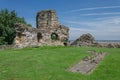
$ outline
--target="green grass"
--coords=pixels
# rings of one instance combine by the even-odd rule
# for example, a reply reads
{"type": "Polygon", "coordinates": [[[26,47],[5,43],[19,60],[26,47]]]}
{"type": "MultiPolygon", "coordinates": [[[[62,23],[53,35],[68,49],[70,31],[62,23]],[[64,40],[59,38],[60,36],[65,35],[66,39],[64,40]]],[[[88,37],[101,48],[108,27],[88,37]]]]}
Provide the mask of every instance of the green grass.
{"type": "Polygon", "coordinates": [[[109,48],[99,48],[81,47],[42,47],[40,48],[27,48],[15,50],[10,50],[0,51],[0,80],[120,80],[120,49],[113,48],[107,49],[109,48]],[[89,75],[85,75],[78,73],[73,73],[68,71],[67,69],[80,61],[84,56],[89,55],[91,54],[87,53],[87,49],[88,50],[104,51],[108,53],[104,60],[100,63],[96,70],[91,74],[89,75]]]}

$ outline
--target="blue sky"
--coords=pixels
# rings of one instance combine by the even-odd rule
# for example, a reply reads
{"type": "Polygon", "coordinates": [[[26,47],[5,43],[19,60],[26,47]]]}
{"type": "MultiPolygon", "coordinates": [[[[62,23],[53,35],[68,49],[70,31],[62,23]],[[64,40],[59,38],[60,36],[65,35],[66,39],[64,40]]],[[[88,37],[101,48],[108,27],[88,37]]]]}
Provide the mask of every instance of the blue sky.
{"type": "Polygon", "coordinates": [[[36,24],[36,15],[38,11],[49,9],[53,9],[57,11],[57,13],[60,23],[65,25],[69,27],[70,29],[70,39],[72,39],[72,40],[77,38],[81,35],[86,33],[90,33],[94,36],[96,40],[120,40],[120,0],[0,0],[0,9],[2,9],[6,8],[9,10],[15,10],[20,17],[24,17],[28,23],[32,24],[35,28],[36,24]]]}

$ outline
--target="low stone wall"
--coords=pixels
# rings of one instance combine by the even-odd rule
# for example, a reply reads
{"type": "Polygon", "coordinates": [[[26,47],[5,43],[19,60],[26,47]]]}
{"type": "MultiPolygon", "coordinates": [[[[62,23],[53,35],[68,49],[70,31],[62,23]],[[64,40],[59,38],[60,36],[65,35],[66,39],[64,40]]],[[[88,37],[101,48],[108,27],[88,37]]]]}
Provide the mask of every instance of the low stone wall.
{"type": "Polygon", "coordinates": [[[14,48],[14,45],[0,45],[0,50],[2,50],[14,48]]]}
{"type": "Polygon", "coordinates": [[[69,68],[69,71],[74,72],[82,73],[83,74],[91,74],[97,67],[102,60],[103,60],[107,53],[103,52],[89,51],[92,55],[91,56],[87,56],[82,59],[79,63],[69,68]]]}
{"type": "Polygon", "coordinates": [[[103,42],[99,43],[95,43],[94,42],[93,47],[99,47],[112,48],[120,48],[120,43],[118,43],[120,42],[116,43],[112,42],[114,43],[106,42],[103,42]]]}

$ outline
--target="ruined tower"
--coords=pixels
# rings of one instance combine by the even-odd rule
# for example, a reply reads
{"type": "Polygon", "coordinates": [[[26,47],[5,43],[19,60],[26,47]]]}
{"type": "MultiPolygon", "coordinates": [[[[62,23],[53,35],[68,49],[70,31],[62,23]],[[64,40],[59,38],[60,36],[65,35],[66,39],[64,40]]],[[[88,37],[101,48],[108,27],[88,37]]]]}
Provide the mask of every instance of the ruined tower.
{"type": "Polygon", "coordinates": [[[58,18],[55,11],[53,10],[43,10],[39,12],[38,11],[36,18],[37,27],[38,31],[38,36],[37,34],[38,38],[38,43],[41,44],[43,43],[49,45],[67,45],[69,38],[69,28],[65,26],[60,24],[58,20],[58,18]]]}
{"type": "Polygon", "coordinates": [[[58,18],[55,11],[53,10],[44,10],[37,13],[36,21],[37,27],[37,28],[46,27],[54,27],[58,25],[59,25],[58,18]]]}
{"type": "Polygon", "coordinates": [[[53,10],[43,10],[39,12],[38,11],[36,18],[36,27],[38,28],[28,27],[26,25],[20,24],[15,25],[16,29],[16,36],[14,42],[15,46],[18,47],[22,48],[23,47],[31,46],[35,46],[38,45],[36,46],[50,45],[48,46],[61,45],[63,46],[66,45],[64,46],[68,45],[69,41],[69,28],[65,26],[60,24],[58,20],[58,18],[55,11],[53,10]]]}

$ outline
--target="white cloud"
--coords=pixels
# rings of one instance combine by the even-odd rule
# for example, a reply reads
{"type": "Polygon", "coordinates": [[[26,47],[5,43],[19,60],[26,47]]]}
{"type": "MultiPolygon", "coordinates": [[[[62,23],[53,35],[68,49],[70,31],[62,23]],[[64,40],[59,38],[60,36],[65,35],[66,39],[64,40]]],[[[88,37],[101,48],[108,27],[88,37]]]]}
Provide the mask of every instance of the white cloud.
{"type": "Polygon", "coordinates": [[[81,16],[90,16],[103,15],[115,15],[120,14],[120,12],[111,12],[107,13],[93,13],[85,14],[81,14],[81,16]]]}
{"type": "Polygon", "coordinates": [[[88,29],[78,28],[70,27],[70,33],[69,31],[70,35],[70,40],[72,40],[76,39],[82,34],[89,33],[93,33],[95,31],[93,30],[88,29]]]}
{"type": "Polygon", "coordinates": [[[113,40],[118,39],[120,40],[120,17],[116,18],[117,17],[112,17],[110,18],[102,18],[104,19],[101,18],[100,20],[92,21],[86,21],[82,22],[76,21],[68,21],[66,22],[74,25],[75,25],[75,26],[71,27],[70,30],[70,39],[72,39],[72,40],[77,38],[81,35],[86,33],[90,33],[95,36],[95,39],[105,39],[103,40],[108,39],[109,39],[113,40]],[[78,27],[79,26],[81,26],[82,25],[85,27],[78,27]],[[76,29],[76,26],[77,24],[78,26],[77,27],[76,29]]]}
{"type": "Polygon", "coordinates": [[[94,10],[103,9],[116,8],[120,8],[120,6],[105,6],[103,7],[95,7],[87,8],[77,9],[69,11],[67,12],[76,12],[88,10],[94,10]]]}

